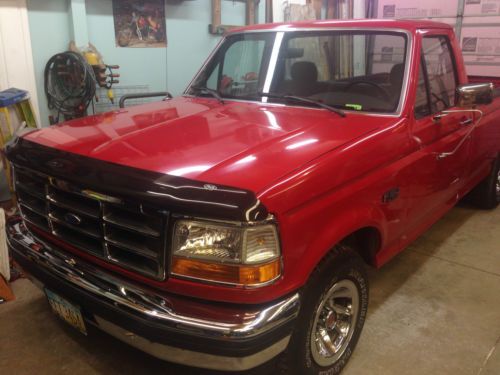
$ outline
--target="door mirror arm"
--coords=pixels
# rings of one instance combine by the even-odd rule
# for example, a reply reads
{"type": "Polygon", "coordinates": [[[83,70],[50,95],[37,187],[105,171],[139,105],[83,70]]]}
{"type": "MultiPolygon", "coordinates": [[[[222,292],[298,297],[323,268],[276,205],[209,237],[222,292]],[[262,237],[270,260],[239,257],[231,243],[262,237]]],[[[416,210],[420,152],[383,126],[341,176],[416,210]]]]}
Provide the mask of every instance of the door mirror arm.
{"type": "Polygon", "coordinates": [[[461,125],[467,125],[472,124],[469,129],[469,131],[465,134],[461,140],[453,150],[448,152],[436,153],[437,160],[441,160],[454,155],[471,135],[474,130],[480,122],[483,116],[483,113],[480,109],[463,109],[449,110],[439,113],[447,115],[453,113],[465,113],[463,112],[475,113],[479,115],[475,122],[469,122],[469,121],[461,123],[461,125]]]}

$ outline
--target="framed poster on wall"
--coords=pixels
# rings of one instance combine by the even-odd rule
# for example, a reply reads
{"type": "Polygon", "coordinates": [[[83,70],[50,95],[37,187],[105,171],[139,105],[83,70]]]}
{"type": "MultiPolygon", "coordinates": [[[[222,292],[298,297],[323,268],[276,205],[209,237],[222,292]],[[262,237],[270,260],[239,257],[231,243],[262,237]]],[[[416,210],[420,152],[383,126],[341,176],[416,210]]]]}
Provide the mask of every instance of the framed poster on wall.
{"type": "Polygon", "coordinates": [[[163,48],[167,46],[166,26],[165,15],[165,5],[164,0],[113,0],[113,12],[116,47],[149,48],[163,48]]]}

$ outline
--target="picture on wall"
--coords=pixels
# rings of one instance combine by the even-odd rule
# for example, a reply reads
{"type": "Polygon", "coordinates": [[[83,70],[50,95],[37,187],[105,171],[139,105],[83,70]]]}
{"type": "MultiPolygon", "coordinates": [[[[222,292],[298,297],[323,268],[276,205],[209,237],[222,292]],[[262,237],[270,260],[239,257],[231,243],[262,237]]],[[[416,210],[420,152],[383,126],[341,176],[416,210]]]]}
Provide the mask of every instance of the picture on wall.
{"type": "Polygon", "coordinates": [[[166,26],[165,15],[165,4],[164,0],[113,0],[113,11],[115,34],[116,47],[143,48],[163,48],[167,46],[166,26]]]}

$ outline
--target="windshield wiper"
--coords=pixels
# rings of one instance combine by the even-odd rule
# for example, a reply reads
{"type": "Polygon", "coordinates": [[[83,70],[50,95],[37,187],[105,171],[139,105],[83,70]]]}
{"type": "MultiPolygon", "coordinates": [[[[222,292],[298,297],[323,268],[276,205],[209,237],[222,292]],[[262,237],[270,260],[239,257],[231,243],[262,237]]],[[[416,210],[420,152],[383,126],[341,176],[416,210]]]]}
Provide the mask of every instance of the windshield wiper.
{"type": "Polygon", "coordinates": [[[209,94],[218,100],[221,104],[225,104],[223,99],[219,92],[216,90],[209,88],[205,86],[191,86],[191,89],[193,89],[200,92],[204,92],[209,94]]]}
{"type": "Polygon", "coordinates": [[[260,92],[255,94],[260,97],[265,97],[277,99],[282,99],[288,101],[295,101],[305,103],[312,104],[317,106],[328,110],[337,114],[342,117],[345,117],[346,115],[344,111],[327,104],[320,101],[300,96],[282,94],[270,93],[266,93],[260,92]]]}

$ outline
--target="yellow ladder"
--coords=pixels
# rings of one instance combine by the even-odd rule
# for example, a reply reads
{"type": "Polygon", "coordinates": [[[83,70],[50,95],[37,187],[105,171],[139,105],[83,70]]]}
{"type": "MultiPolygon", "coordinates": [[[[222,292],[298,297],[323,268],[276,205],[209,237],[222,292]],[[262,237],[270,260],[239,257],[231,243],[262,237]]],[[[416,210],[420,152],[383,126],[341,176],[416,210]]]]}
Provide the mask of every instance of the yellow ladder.
{"type": "MultiPolygon", "coordinates": [[[[26,123],[26,126],[36,128],[37,126],[30,100],[29,98],[8,106],[0,107],[0,149],[3,149],[6,144],[14,135],[18,128],[16,124],[26,123]],[[16,115],[16,119],[12,118],[16,115]]],[[[0,153],[1,155],[1,161],[4,167],[8,185],[12,194],[14,191],[11,170],[10,166],[4,155],[0,153]]]]}

